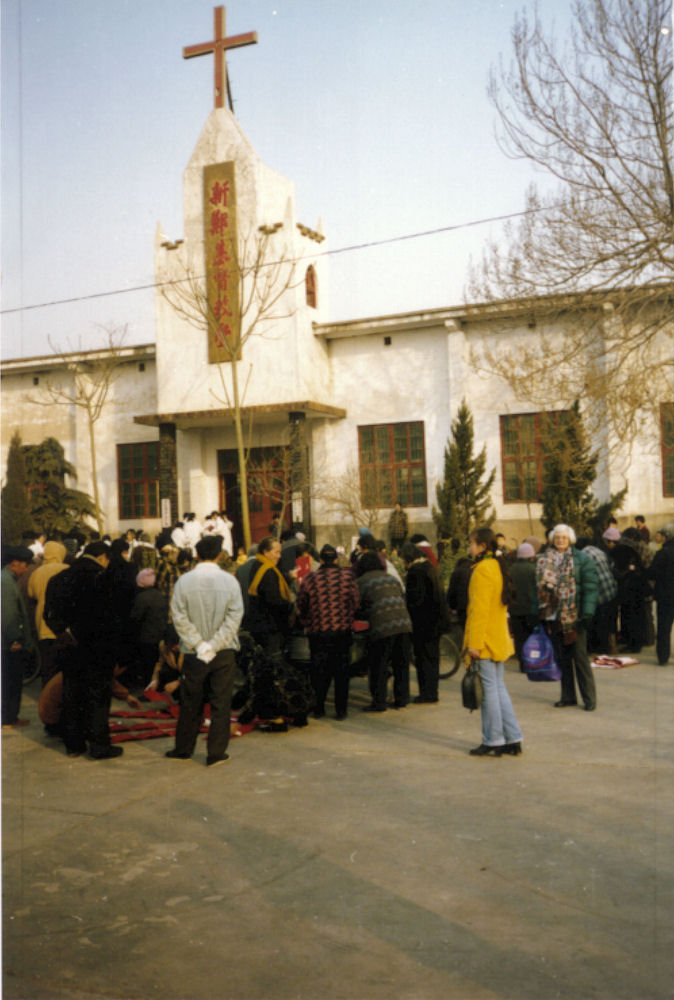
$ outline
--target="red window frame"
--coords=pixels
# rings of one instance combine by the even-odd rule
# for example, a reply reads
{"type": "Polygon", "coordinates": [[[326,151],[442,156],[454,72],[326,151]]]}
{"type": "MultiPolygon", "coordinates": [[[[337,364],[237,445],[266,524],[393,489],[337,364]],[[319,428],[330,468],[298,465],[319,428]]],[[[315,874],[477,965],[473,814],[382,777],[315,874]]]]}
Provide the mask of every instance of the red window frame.
{"type": "Polygon", "coordinates": [[[427,505],[427,486],[425,460],[425,430],[423,421],[358,426],[358,444],[361,502],[366,508],[391,508],[398,499],[406,507],[423,507],[427,505]]]}
{"type": "Polygon", "coordinates": [[[159,467],[160,457],[158,440],[153,442],[137,442],[117,445],[118,499],[119,520],[134,520],[160,517],[159,488],[159,467]]]}
{"type": "Polygon", "coordinates": [[[571,411],[561,410],[500,415],[500,422],[502,487],[504,503],[519,503],[540,502],[543,486],[543,474],[547,455],[544,438],[545,432],[544,423],[552,418],[554,428],[571,411]]]}

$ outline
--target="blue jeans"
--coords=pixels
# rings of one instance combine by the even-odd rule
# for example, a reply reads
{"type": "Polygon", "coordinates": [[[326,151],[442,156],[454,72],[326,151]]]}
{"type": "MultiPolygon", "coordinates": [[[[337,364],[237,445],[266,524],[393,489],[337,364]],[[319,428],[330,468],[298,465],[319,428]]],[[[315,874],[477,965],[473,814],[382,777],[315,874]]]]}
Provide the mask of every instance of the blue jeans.
{"type": "Polygon", "coordinates": [[[482,731],[482,743],[488,746],[501,746],[507,743],[519,742],[522,738],[522,733],[516,718],[504,680],[504,663],[480,658],[478,664],[483,687],[483,699],[481,707],[482,731]]]}

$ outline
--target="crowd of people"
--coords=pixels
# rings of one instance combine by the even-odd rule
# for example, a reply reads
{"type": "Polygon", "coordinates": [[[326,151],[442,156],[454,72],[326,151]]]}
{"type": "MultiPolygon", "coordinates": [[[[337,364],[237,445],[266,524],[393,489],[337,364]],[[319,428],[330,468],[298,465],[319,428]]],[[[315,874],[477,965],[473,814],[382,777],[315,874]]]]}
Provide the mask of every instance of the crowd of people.
{"type": "Polygon", "coordinates": [[[30,536],[24,545],[5,548],[2,560],[2,726],[14,728],[27,724],[19,715],[25,657],[39,655],[41,681],[40,716],[71,758],[87,752],[94,760],[121,756],[123,747],[111,744],[108,720],[112,695],[139,709],[151,690],[180,702],[175,747],[166,756],[186,760],[194,751],[205,703],[211,704],[206,756],[209,767],[227,759],[231,711],[271,732],[323,717],[331,684],[337,720],[348,716],[350,680],[356,674],[367,675],[370,700],[364,711],[374,713],[439,702],[440,637],[453,627],[462,633],[467,659],[479,669],[483,691],[481,744],[469,752],[477,756],[519,755],[523,738],[505,683],[504,664],[514,653],[522,664],[524,643],[538,624],[551,638],[562,677],[558,708],[582,703],[586,711],[595,711],[598,701],[589,654],[597,652],[634,654],[655,641],[658,664],[668,663],[674,610],[674,523],[651,536],[642,517],[622,532],[611,522],[600,539],[577,538],[572,526],[558,524],[544,541],[532,536],[510,551],[504,537],[485,527],[472,532],[465,554],[455,543],[439,557],[423,534],[408,536],[407,514],[397,504],[389,524],[389,544],[362,528],[351,555],[327,543],[319,552],[302,536],[279,529],[234,558],[231,520],[216,510],[201,524],[192,512],[152,542],[142,531],[129,531],[120,539],[30,536]],[[414,663],[419,693],[410,695],[410,662],[414,663]],[[440,572],[451,565],[447,587],[440,572]]]}

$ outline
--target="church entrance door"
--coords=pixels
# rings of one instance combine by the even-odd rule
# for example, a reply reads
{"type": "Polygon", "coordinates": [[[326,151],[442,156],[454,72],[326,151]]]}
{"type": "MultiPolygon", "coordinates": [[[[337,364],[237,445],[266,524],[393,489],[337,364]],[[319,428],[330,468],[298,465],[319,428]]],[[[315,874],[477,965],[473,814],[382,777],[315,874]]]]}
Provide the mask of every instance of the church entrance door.
{"type": "MultiPolygon", "coordinates": [[[[248,465],[248,492],[249,512],[252,543],[258,542],[269,533],[272,517],[276,514],[281,516],[283,528],[289,528],[291,524],[290,490],[286,447],[278,446],[250,449],[248,465]]],[[[238,469],[238,457],[235,449],[218,450],[218,463],[221,499],[234,525],[233,534],[236,548],[243,544],[240,480],[238,469]]]]}

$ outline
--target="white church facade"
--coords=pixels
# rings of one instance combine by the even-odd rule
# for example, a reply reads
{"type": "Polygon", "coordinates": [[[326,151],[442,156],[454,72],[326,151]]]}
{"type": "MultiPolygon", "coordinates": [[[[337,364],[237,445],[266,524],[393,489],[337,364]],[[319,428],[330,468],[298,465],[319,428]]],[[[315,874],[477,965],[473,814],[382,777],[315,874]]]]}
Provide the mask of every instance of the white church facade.
{"type": "MultiPolygon", "coordinates": [[[[154,533],[189,510],[202,517],[214,509],[227,509],[241,542],[241,493],[234,417],[237,396],[250,477],[247,492],[253,541],[266,535],[274,513],[280,513],[288,526],[301,527],[317,542],[345,543],[354,531],[358,503],[370,514],[380,511],[382,532],[396,499],[407,509],[411,528],[436,539],[432,513],[452,422],[464,399],[473,413],[476,452],[486,445],[487,470],[497,469],[492,495],[498,527],[513,545],[532,532],[540,533],[538,493],[545,455],[535,407],[520,402],[501,378],[476,371],[473,352],[486,342],[515,345],[541,337],[529,311],[515,301],[449,308],[331,323],[327,245],[319,223],[315,230],[296,218],[294,185],[262,164],[231,112],[222,106],[211,111],[184,175],[184,238],[170,242],[158,225],[155,241],[156,323],[154,343],[119,348],[119,366],[96,430],[98,477],[106,529],[114,535],[134,526],[154,533]],[[241,344],[233,366],[230,344],[241,344]]],[[[86,416],[76,405],[40,405],[36,400],[48,385],[73,379],[68,361],[86,361],[94,374],[106,352],[93,351],[72,359],[48,356],[2,362],[3,469],[12,432],[18,430],[25,445],[56,436],[78,472],[78,488],[91,493],[91,461],[86,416]]],[[[591,442],[603,458],[594,490],[602,500],[627,485],[626,512],[643,514],[654,525],[672,519],[674,508],[674,402],[662,399],[659,426],[646,426],[623,463],[613,463],[609,428],[591,442]]],[[[553,337],[574,312],[566,309],[545,332],[553,337]]]]}

